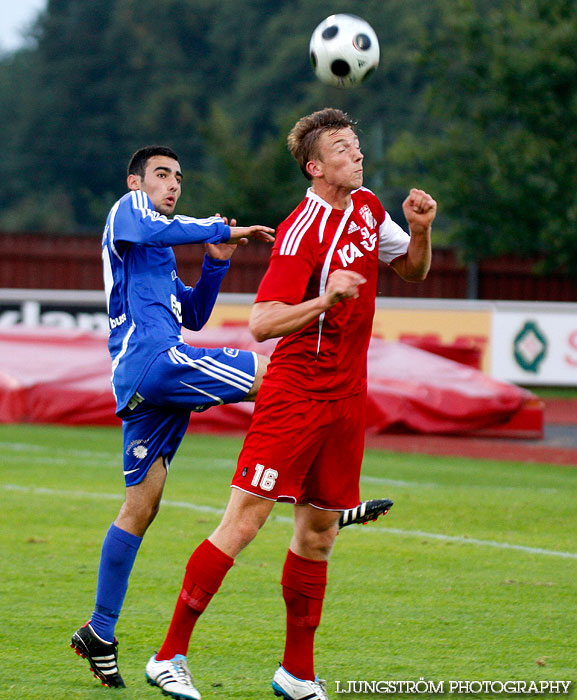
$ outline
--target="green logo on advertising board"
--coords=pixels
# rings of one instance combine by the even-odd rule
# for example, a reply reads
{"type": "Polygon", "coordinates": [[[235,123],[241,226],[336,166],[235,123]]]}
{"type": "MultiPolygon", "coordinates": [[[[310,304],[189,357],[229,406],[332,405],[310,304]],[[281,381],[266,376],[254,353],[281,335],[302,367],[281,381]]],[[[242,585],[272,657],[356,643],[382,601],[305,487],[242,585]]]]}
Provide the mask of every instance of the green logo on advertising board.
{"type": "Polygon", "coordinates": [[[529,372],[538,373],[540,365],[547,353],[547,340],[534,321],[527,321],[514,339],[513,347],[515,360],[522,369],[529,372]]]}

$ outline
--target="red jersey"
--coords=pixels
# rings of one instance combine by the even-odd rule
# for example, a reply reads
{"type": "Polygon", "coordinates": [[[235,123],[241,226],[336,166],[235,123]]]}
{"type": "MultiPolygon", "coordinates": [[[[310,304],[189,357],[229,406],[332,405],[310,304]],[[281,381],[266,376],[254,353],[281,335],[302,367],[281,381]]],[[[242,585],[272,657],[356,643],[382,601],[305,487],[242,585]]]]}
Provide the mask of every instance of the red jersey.
{"type": "Polygon", "coordinates": [[[309,189],[305,198],[278,228],[268,268],[258,290],[256,302],[277,301],[289,304],[296,304],[323,295],[328,277],[336,269],[348,269],[362,274],[368,281],[359,287],[359,298],[343,300],[300,330],[280,339],[273,353],[264,381],[300,394],[320,399],[338,399],[366,390],[366,358],[372,330],[378,274],[378,260],[388,263],[407,252],[410,236],[393,221],[376,196],[365,187],[352,192],[350,206],[345,210],[335,209],[309,189]]]}

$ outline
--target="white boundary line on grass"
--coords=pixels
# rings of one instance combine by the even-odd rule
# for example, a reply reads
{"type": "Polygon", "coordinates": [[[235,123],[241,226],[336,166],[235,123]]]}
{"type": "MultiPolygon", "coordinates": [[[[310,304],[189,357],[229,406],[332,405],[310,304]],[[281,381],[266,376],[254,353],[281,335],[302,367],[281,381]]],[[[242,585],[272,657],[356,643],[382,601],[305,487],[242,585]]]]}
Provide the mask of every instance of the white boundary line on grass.
{"type": "MultiPolygon", "coordinates": [[[[537,548],[503,542],[473,538],[462,536],[454,536],[415,530],[406,530],[374,526],[365,528],[356,528],[363,533],[384,533],[397,535],[405,537],[416,537],[441,541],[511,550],[537,555],[552,556],[569,559],[577,559],[577,553],[567,552],[537,548]]],[[[106,500],[123,501],[123,496],[118,494],[96,493],[80,491],[71,491],[45,488],[41,487],[29,487],[11,484],[4,484],[1,488],[5,491],[27,492],[36,495],[60,496],[106,500]]],[[[219,515],[223,515],[224,509],[200,505],[182,501],[172,501],[163,499],[160,504],[166,507],[173,507],[219,515]]],[[[276,515],[273,513],[270,518],[275,521],[293,523],[293,518],[286,516],[276,515]]]]}
{"type": "Polygon", "coordinates": [[[504,542],[485,540],[463,536],[453,536],[414,530],[405,530],[394,528],[371,527],[367,529],[370,532],[385,532],[402,536],[418,537],[456,543],[492,547],[502,549],[514,550],[534,554],[561,557],[559,558],[577,559],[577,553],[558,551],[513,544],[504,542]]]}

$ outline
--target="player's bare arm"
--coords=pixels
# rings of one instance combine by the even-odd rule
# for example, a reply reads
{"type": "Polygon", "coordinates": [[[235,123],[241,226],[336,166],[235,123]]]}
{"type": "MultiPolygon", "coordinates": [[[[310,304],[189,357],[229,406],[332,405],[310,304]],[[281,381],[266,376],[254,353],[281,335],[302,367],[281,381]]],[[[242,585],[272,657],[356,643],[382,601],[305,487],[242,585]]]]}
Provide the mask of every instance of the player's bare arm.
{"type": "Polygon", "coordinates": [[[275,301],[259,302],[254,305],[249,320],[249,329],[256,340],[260,342],[272,338],[283,337],[299,330],[344,299],[358,297],[359,293],[358,288],[367,281],[362,275],[350,270],[336,270],[329,276],[324,294],[313,299],[293,305],[275,301]]]}
{"type": "MultiPolygon", "coordinates": [[[[238,245],[247,245],[249,237],[257,238],[269,242],[274,240],[271,234],[275,231],[267,227],[260,226],[244,227],[246,230],[251,229],[257,229],[256,235],[249,236],[241,234],[243,227],[236,227],[237,222],[235,218],[230,220],[231,234],[231,238],[229,242],[220,244],[205,244],[205,248],[208,255],[214,259],[227,260],[231,258],[235,251],[238,245]],[[233,241],[233,231],[235,232],[233,241]]],[[[225,224],[229,224],[228,217],[221,217],[225,224]]],[[[218,213],[214,215],[220,217],[218,213]]]]}
{"type": "Polygon", "coordinates": [[[267,242],[273,242],[274,238],[272,234],[274,234],[274,229],[260,225],[252,225],[254,226],[243,227],[231,226],[230,231],[230,238],[229,243],[239,243],[243,238],[248,239],[261,240],[267,242]]]}
{"type": "Polygon", "coordinates": [[[437,209],[437,203],[430,195],[422,190],[412,188],[403,204],[403,211],[409,227],[411,238],[406,254],[393,261],[391,265],[400,277],[407,281],[417,282],[426,279],[431,263],[431,236],[432,224],[435,218],[437,209]]]}

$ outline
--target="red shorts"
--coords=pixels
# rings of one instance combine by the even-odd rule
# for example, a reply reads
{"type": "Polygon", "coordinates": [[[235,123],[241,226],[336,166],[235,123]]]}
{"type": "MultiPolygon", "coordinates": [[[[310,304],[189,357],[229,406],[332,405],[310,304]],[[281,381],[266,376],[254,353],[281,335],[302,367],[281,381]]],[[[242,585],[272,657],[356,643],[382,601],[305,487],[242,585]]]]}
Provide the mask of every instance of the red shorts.
{"type": "Polygon", "coordinates": [[[303,397],[280,388],[264,384],[259,391],[252,420],[239,459],[232,486],[271,500],[310,504],[327,510],[340,510],[357,506],[359,502],[359,480],[364,448],[366,401],[365,391],[348,398],[332,400],[319,400],[303,397]]]}

